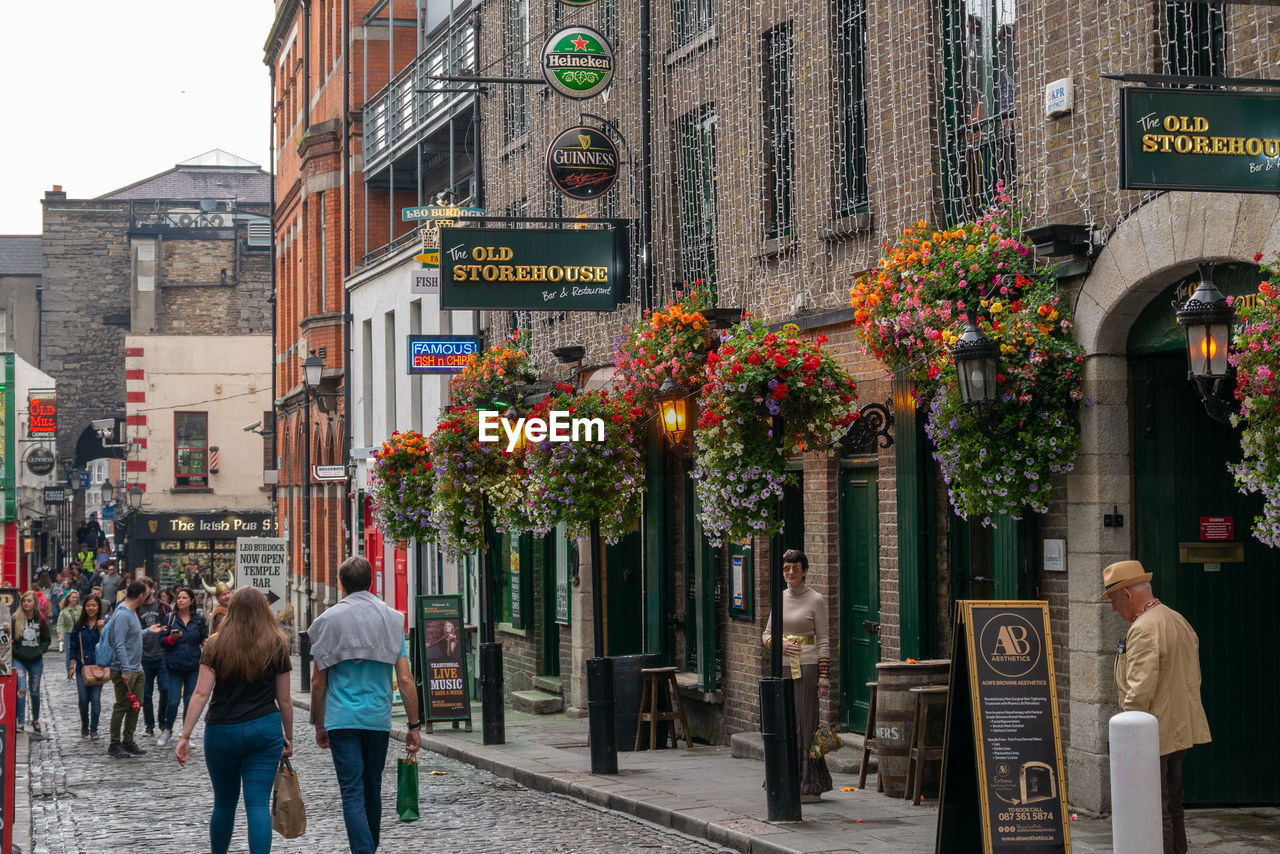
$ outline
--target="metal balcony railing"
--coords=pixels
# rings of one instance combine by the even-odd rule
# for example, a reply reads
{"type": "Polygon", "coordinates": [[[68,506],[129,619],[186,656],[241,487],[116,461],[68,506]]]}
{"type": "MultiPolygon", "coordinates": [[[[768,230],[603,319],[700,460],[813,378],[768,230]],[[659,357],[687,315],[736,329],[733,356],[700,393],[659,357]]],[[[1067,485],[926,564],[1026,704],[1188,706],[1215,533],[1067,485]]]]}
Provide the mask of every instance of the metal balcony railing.
{"type": "Polygon", "coordinates": [[[474,66],[476,58],[476,29],[471,15],[436,37],[417,58],[366,104],[363,110],[363,147],[365,176],[370,176],[387,167],[395,158],[442,125],[457,104],[475,96],[464,92],[432,92],[427,90],[454,90],[465,88],[465,84],[439,82],[427,78],[432,75],[452,75],[474,66]]]}

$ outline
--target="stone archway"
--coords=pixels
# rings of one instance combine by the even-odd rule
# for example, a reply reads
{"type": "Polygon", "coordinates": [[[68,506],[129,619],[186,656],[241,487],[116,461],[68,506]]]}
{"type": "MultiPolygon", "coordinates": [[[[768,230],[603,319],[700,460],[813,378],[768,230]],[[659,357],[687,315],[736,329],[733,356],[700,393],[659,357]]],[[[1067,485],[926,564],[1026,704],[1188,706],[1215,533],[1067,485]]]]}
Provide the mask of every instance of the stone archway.
{"type": "Polygon", "coordinates": [[[1098,813],[1110,809],[1107,721],[1117,711],[1112,671],[1116,643],[1126,627],[1099,598],[1101,567],[1131,557],[1130,416],[1127,341],[1132,323],[1153,297],[1201,261],[1253,263],[1256,253],[1280,251],[1280,197],[1267,195],[1169,192],[1147,202],[1116,226],[1080,290],[1075,309],[1075,336],[1087,354],[1084,389],[1093,404],[1081,410],[1081,448],[1067,481],[1070,705],[1070,745],[1067,755],[1070,803],[1098,813]],[[1115,508],[1127,520],[1122,527],[1104,527],[1103,517],[1115,508]]]}

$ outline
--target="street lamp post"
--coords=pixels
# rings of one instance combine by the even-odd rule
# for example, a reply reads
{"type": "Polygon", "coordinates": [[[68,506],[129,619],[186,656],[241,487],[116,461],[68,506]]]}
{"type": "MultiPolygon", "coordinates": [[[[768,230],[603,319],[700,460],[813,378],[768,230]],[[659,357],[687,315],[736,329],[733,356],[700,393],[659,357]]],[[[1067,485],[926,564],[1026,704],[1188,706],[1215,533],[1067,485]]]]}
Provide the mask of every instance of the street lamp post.
{"type": "Polygon", "coordinates": [[[482,708],[482,731],[484,744],[505,744],[505,725],[503,659],[502,643],[496,641],[496,577],[488,500],[487,496],[482,498],[483,564],[483,581],[481,587],[483,617],[479,649],[480,685],[482,708]]]}
{"type": "MultiPolygon", "coordinates": [[[[311,461],[310,457],[311,435],[311,407],[313,398],[322,378],[324,362],[312,349],[302,363],[304,399],[303,415],[304,419],[303,467],[302,550],[305,584],[305,623],[309,630],[313,618],[313,587],[311,553],[311,461]]],[[[311,684],[311,656],[309,636],[305,630],[299,633],[301,675],[300,686],[303,691],[309,691],[311,684]]]]}

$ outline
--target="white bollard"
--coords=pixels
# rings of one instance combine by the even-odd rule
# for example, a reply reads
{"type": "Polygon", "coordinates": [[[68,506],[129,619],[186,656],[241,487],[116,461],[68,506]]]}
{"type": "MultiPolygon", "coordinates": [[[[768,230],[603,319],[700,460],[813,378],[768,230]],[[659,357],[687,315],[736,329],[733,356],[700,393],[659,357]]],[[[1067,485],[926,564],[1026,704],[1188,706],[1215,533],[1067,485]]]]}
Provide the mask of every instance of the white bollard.
{"type": "Polygon", "coordinates": [[[1159,735],[1157,718],[1145,712],[1123,712],[1112,717],[1109,726],[1113,846],[1114,854],[1161,854],[1163,847],[1159,759],[1159,735]]]}

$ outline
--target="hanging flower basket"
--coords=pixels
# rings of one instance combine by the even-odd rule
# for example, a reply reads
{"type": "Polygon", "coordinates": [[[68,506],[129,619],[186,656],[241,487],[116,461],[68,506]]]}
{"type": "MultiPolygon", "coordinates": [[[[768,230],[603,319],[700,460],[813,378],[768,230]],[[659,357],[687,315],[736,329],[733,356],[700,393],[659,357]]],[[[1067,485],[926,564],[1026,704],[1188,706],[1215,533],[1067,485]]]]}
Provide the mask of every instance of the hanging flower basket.
{"type": "Polygon", "coordinates": [[[614,362],[620,388],[637,406],[648,409],[652,406],[655,394],[668,375],[690,390],[697,390],[705,380],[705,364],[714,340],[703,312],[713,306],[709,291],[696,289],[702,284],[699,278],[691,291],[676,294],[672,302],[655,311],[645,313],[640,322],[618,339],[614,362]]]}
{"type": "Polygon", "coordinates": [[[644,466],[635,428],[641,411],[632,407],[620,393],[601,390],[577,393],[570,387],[559,383],[554,394],[546,399],[539,411],[566,411],[571,419],[596,419],[603,430],[603,441],[596,441],[598,434],[583,430],[573,441],[555,442],[548,440],[531,445],[526,452],[528,475],[525,489],[529,514],[538,533],[547,533],[560,523],[565,523],[569,536],[588,536],[593,518],[599,518],[601,534],[612,544],[634,527],[640,513],[644,482],[644,466]]]}
{"type": "Polygon", "coordinates": [[[758,319],[747,317],[707,359],[707,380],[702,393],[693,476],[701,508],[699,517],[708,540],[716,546],[757,535],[768,536],[780,529],[773,512],[783,490],[787,457],[802,450],[830,446],[856,417],[856,383],[824,348],[825,335],[813,341],[803,340],[794,324],[772,333],[758,319]],[[782,416],[784,435],[773,436],[773,416],[782,416]]]}
{"type": "Polygon", "coordinates": [[[517,330],[505,341],[491,347],[471,359],[463,370],[450,381],[451,402],[455,407],[492,408],[495,401],[512,403],[523,386],[534,379],[534,365],[529,354],[529,334],[527,330],[517,330]]]}
{"type": "Polygon", "coordinates": [[[978,220],[940,231],[923,220],[905,230],[896,245],[887,246],[875,270],[859,278],[851,292],[855,329],[866,351],[910,380],[927,413],[926,426],[955,511],[964,518],[980,518],[986,525],[1002,514],[1019,518],[1026,508],[1047,512],[1053,474],[1069,470],[1080,440],[1073,410],[1082,399],[1082,349],[1070,338],[1071,320],[1050,279],[1036,270],[1031,248],[1023,237],[1018,211],[1009,195],[999,188],[994,206],[978,220]],[[974,413],[962,404],[951,350],[962,334],[967,314],[973,314],[982,332],[1000,347],[999,403],[987,414],[992,422],[980,426],[974,413]]]}
{"type": "MultiPolygon", "coordinates": [[[[1262,513],[1253,520],[1252,533],[1261,542],[1271,547],[1280,547],[1280,380],[1277,376],[1280,360],[1280,255],[1274,262],[1260,264],[1264,280],[1259,286],[1257,298],[1251,301],[1232,300],[1236,311],[1238,329],[1229,361],[1237,370],[1235,396],[1241,406],[1240,414],[1232,417],[1232,423],[1241,426],[1242,461],[1229,467],[1237,487],[1244,494],[1258,493],[1263,499],[1262,513]]],[[[1261,262],[1263,256],[1259,253],[1254,260],[1261,262]]]]}
{"type": "Polygon", "coordinates": [[[371,481],[374,523],[401,547],[413,539],[422,542],[434,540],[436,536],[430,517],[430,504],[435,480],[428,439],[415,431],[394,432],[389,441],[384,442],[375,456],[371,481]]]}
{"type": "Polygon", "coordinates": [[[479,442],[479,417],[474,409],[457,409],[441,420],[431,439],[431,458],[435,479],[430,505],[430,520],[438,535],[437,541],[444,551],[454,557],[470,554],[484,545],[484,504],[495,485],[508,475],[511,464],[502,442],[479,442]]]}

